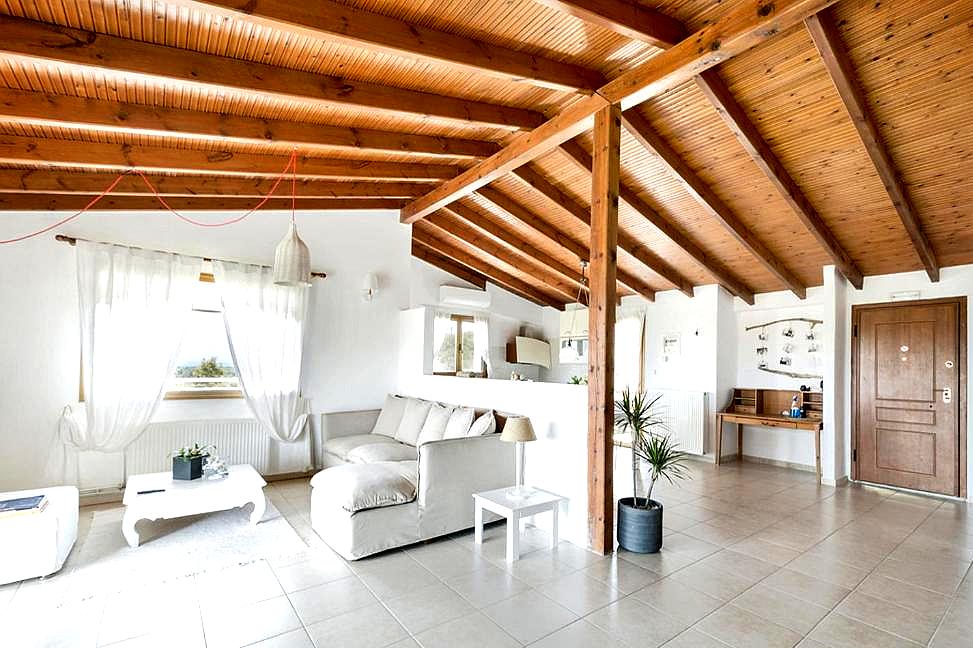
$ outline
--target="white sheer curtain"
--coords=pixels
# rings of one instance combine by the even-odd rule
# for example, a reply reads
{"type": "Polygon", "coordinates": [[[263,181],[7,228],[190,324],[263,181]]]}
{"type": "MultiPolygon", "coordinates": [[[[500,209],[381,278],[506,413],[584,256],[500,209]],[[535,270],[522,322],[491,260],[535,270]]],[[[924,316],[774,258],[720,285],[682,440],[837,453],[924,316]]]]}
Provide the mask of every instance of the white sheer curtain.
{"type": "Polygon", "coordinates": [[[82,381],[85,400],[84,417],[67,406],[58,425],[57,439],[48,464],[49,477],[62,483],[77,483],[77,452],[83,450],[117,452],[123,450],[143,432],[162,397],[166,381],[171,373],[192,309],[194,291],[202,266],[202,259],[198,258],[78,240],[77,245],[77,263],[81,340],[82,381]]]}
{"type": "Polygon", "coordinates": [[[213,261],[215,282],[220,291],[231,354],[238,371],[244,396],[253,415],[262,425],[270,437],[281,442],[296,442],[302,436],[310,410],[308,401],[301,395],[300,384],[304,339],[309,297],[307,288],[278,286],[273,283],[272,268],[222,261],[213,261]]]}
{"type": "Polygon", "coordinates": [[[616,317],[615,334],[615,362],[614,385],[615,391],[619,396],[627,386],[633,392],[640,391],[643,385],[644,311],[637,309],[619,309],[616,317]]]}
{"type": "Polygon", "coordinates": [[[474,313],[474,363],[481,363],[485,368],[485,375],[488,377],[492,376],[493,370],[490,354],[491,342],[490,336],[489,315],[485,313],[474,313]]]}
{"type": "Polygon", "coordinates": [[[461,369],[455,366],[455,335],[456,327],[450,313],[443,311],[436,311],[434,315],[433,330],[433,373],[454,373],[461,369]]]}

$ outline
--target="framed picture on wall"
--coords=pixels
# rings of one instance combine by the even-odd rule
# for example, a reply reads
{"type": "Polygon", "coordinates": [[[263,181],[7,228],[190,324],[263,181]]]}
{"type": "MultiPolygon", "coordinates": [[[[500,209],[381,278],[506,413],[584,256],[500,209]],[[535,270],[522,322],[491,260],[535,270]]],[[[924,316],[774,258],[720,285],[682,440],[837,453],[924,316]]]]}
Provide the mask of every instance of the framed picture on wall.
{"type": "Polygon", "coordinates": [[[662,344],[662,354],[665,361],[668,361],[670,358],[677,357],[681,354],[681,335],[677,332],[663,333],[662,344]]]}

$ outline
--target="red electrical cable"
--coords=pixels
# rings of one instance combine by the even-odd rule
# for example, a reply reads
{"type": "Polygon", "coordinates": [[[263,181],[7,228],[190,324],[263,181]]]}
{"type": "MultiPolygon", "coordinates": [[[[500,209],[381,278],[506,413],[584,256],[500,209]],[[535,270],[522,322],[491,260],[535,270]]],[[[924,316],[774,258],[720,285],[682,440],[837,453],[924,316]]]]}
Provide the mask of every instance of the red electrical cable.
{"type": "Polygon", "coordinates": [[[295,149],[291,155],[287,164],[283,170],[277,177],[273,185],[269,191],[256,206],[240,216],[216,223],[206,223],[181,214],[170,206],[156,188],[142,171],[138,169],[129,169],[119,174],[104,190],[85,205],[82,209],[75,213],[39,230],[13,238],[0,241],[0,245],[20,242],[41,235],[73,220],[88,211],[115,188],[124,177],[135,174],[139,176],[155,198],[170,212],[183,221],[196,226],[209,228],[226,226],[240,222],[265,205],[273,195],[285,177],[288,171],[292,171],[292,222],[295,218],[296,204],[296,178],[297,152],[295,149]]]}

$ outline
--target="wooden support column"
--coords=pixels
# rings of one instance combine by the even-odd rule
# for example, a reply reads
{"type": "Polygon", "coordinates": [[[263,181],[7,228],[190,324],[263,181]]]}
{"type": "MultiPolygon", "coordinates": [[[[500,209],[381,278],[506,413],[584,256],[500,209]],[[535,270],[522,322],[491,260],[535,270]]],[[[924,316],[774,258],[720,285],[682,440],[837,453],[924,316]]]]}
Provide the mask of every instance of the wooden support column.
{"type": "Polygon", "coordinates": [[[614,512],[612,442],[614,423],[614,340],[616,293],[621,110],[617,103],[596,112],[594,124],[594,152],[593,157],[590,244],[589,364],[588,381],[588,506],[589,546],[596,552],[609,555],[614,549],[614,512]]]}

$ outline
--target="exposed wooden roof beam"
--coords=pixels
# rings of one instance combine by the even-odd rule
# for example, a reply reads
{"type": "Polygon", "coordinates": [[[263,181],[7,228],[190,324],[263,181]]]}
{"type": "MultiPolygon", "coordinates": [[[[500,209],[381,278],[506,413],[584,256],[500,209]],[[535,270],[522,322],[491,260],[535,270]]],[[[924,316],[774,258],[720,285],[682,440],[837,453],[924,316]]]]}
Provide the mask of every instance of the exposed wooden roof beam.
{"type": "Polygon", "coordinates": [[[665,48],[680,42],[686,35],[686,30],[681,22],[653,9],[621,0],[536,0],[541,4],[554,8],[564,13],[569,14],[591,24],[595,24],[633,39],[647,42],[659,48],[665,48]]]}
{"type": "Polygon", "coordinates": [[[227,91],[330,105],[343,105],[383,111],[423,119],[431,117],[506,128],[533,128],[544,118],[532,111],[319,74],[147,43],[0,15],[0,52],[38,60],[85,67],[111,74],[144,75],[194,86],[202,85],[227,91]]]}
{"type": "MultiPolygon", "coordinates": [[[[74,194],[65,195],[53,194],[26,194],[0,193],[0,210],[11,211],[76,211],[82,209],[91,200],[90,196],[74,194]]],[[[369,198],[330,198],[314,199],[298,198],[295,206],[300,210],[395,210],[401,208],[405,199],[369,198]]],[[[216,197],[166,197],[166,202],[171,208],[181,211],[201,210],[206,211],[231,210],[244,210],[253,208],[260,202],[260,198],[216,197]]],[[[110,195],[103,197],[91,210],[153,211],[166,209],[154,196],[116,196],[110,195]]],[[[260,209],[265,210],[291,210],[292,200],[288,197],[273,197],[260,209]]]]}
{"type": "Polygon", "coordinates": [[[764,0],[742,0],[718,21],[706,27],[678,44],[619,76],[597,90],[596,94],[576,102],[531,131],[519,134],[502,150],[408,205],[402,211],[402,222],[414,222],[461,197],[469,194],[588,129],[593,115],[609,104],[618,103],[624,108],[629,108],[688,81],[695,75],[761,43],[835,2],[837,0],[778,0],[770,4],[764,0]]]}
{"type": "MultiPolygon", "coordinates": [[[[674,224],[655,210],[639,196],[635,190],[625,183],[620,183],[619,188],[620,198],[652,224],[711,274],[718,283],[749,304],[754,304],[754,295],[751,289],[710,256],[674,224]]],[[[576,139],[561,144],[561,149],[578,168],[589,174],[592,167],[592,156],[576,139]]],[[[565,195],[555,200],[578,217],[588,214],[588,209],[565,195]]],[[[619,235],[621,241],[627,245],[629,236],[620,230],[619,235]]],[[[619,243],[622,250],[627,247],[619,243]]],[[[555,196],[548,196],[554,201],[555,196]]]]}
{"type": "Polygon", "coordinates": [[[240,19],[272,29],[301,34],[310,38],[340,42],[367,50],[450,65],[470,71],[559,90],[592,90],[604,83],[604,78],[596,72],[577,66],[537,56],[466,37],[436,30],[380,14],[369,12],[326,0],[304,3],[280,0],[172,0],[168,4],[199,9],[225,18],[240,19]]]}
{"type": "MultiPolygon", "coordinates": [[[[72,168],[94,170],[123,170],[132,168],[148,171],[182,173],[197,175],[254,176],[278,176],[287,164],[288,155],[261,155],[224,151],[206,151],[120,144],[107,144],[68,140],[40,139],[0,134],[0,165],[11,165],[48,168],[72,168]]],[[[305,178],[366,178],[376,180],[423,180],[454,177],[458,170],[454,166],[399,163],[355,160],[332,160],[302,156],[298,161],[297,176],[305,178]]]]}
{"type": "MultiPolygon", "coordinates": [[[[515,201],[496,189],[489,187],[483,187],[477,193],[499,209],[528,226],[555,244],[573,254],[581,261],[587,262],[589,258],[589,249],[515,201]]],[[[637,277],[620,269],[616,273],[619,282],[631,290],[644,296],[650,301],[654,301],[655,293],[653,288],[637,277]]]]}
{"type": "Polygon", "coordinates": [[[309,149],[351,149],[373,152],[432,155],[453,158],[482,158],[494,154],[500,147],[493,142],[409,134],[396,132],[257,118],[99,100],[2,88],[0,92],[0,122],[76,129],[108,133],[119,133],[137,136],[159,136],[197,141],[210,141],[247,145],[264,145],[272,143],[305,151],[309,149]]]}
{"type": "Polygon", "coordinates": [[[529,275],[533,283],[541,285],[547,290],[556,295],[566,303],[576,300],[576,292],[550,267],[540,263],[532,257],[513,250],[505,245],[479,232],[454,214],[441,210],[427,219],[429,223],[450,236],[462,241],[489,256],[529,275]]]}
{"type": "Polygon", "coordinates": [[[633,109],[622,114],[622,121],[627,130],[649,151],[655,154],[670,170],[673,176],[680,181],[692,197],[727,229],[726,230],[789,289],[802,299],[806,297],[806,288],[803,284],[732,211],[719,197],[663,139],[654,131],[646,120],[633,109]]]}
{"type": "Polygon", "coordinates": [[[485,276],[492,282],[516,295],[541,306],[550,306],[559,310],[564,310],[564,305],[550,295],[503,271],[498,269],[456,245],[446,243],[432,236],[427,229],[432,227],[424,224],[418,224],[412,228],[413,239],[429,247],[452,260],[473,270],[485,276]]]}
{"type": "Polygon", "coordinates": [[[934,251],[923,229],[917,212],[907,189],[882,137],[854,69],[842,43],[840,35],[829,12],[823,12],[806,18],[805,24],[840,97],[889,196],[912,242],[913,246],[931,281],[938,281],[940,274],[939,264],[934,251]]]}
{"type": "MultiPolygon", "coordinates": [[[[108,173],[73,173],[43,169],[18,169],[0,168],[0,193],[32,194],[97,195],[107,188],[116,176],[108,173]]],[[[274,181],[267,178],[247,178],[208,176],[168,176],[152,175],[151,181],[161,195],[168,197],[200,197],[261,198],[269,192],[274,181]]],[[[429,185],[415,182],[330,181],[299,179],[297,183],[297,195],[303,199],[326,198],[410,198],[428,191],[429,185]]],[[[112,192],[110,196],[149,196],[150,192],[139,176],[129,176],[122,179],[112,192]]],[[[291,192],[289,185],[278,190],[278,196],[291,192]]]]}
{"type": "MultiPolygon", "coordinates": [[[[715,70],[711,69],[703,72],[695,78],[697,84],[759,167],[789,204],[812,235],[816,238],[838,267],[854,286],[861,289],[863,278],[861,272],[788,173],[715,70]]],[[[678,43],[681,23],[672,18],[667,30],[660,31],[658,13],[624,0],[598,0],[581,2],[577,0],[536,0],[544,4],[557,7],[568,13],[626,36],[666,49],[678,43]]],[[[752,303],[753,297],[750,293],[748,301],[752,303]]],[[[716,272],[704,265],[715,276],[716,272]]]]}
{"type": "Polygon", "coordinates": [[[487,279],[484,275],[458,263],[414,239],[411,250],[413,256],[485,291],[487,279]]]}

